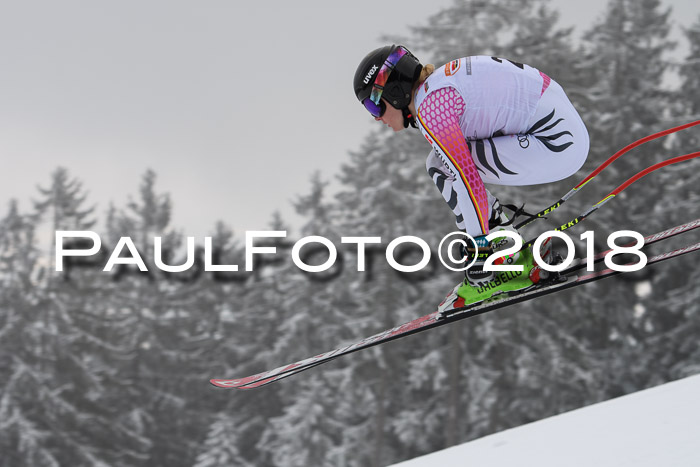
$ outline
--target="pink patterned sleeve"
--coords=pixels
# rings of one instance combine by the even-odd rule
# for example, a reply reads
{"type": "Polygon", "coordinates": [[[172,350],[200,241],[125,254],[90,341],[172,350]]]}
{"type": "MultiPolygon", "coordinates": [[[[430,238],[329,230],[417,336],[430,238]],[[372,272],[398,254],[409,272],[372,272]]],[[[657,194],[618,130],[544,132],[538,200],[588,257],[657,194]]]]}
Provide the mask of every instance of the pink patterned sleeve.
{"type": "MultiPolygon", "coordinates": [[[[486,189],[482,180],[478,173],[460,126],[459,120],[466,108],[466,104],[458,92],[453,87],[445,87],[432,92],[424,99],[417,110],[417,116],[423,133],[429,141],[444,164],[455,176],[454,188],[456,193],[456,203],[464,218],[467,232],[473,235],[484,235],[489,233],[488,220],[489,207],[486,189]],[[475,232],[478,228],[482,232],[475,232]]],[[[449,205],[454,210],[455,206],[449,205]]]]}

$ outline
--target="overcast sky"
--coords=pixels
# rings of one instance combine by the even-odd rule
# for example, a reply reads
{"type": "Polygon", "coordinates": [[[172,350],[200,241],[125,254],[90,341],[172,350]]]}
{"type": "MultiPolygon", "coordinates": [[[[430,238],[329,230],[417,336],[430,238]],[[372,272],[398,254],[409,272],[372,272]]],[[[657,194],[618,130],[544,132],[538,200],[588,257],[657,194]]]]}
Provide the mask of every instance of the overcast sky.
{"type": "MultiPolygon", "coordinates": [[[[4,165],[0,171],[0,215],[4,215],[9,198],[19,198],[21,208],[28,209],[37,184],[48,185],[50,172],[60,164],[83,182],[102,218],[110,200],[123,207],[129,194],[136,194],[141,175],[150,167],[158,173],[158,188],[171,194],[175,206],[173,223],[190,235],[201,236],[211,231],[216,220],[222,220],[239,231],[267,228],[274,209],[293,221],[290,199],[306,192],[311,171],[321,169],[326,178],[333,177],[350,150],[357,149],[374,123],[356,101],[350,87],[356,65],[368,51],[381,45],[378,38],[385,34],[406,34],[408,25],[424,24],[425,18],[451,4],[452,0],[417,1],[412,0],[332,2],[303,0],[268,2],[202,1],[37,1],[15,2],[0,0],[0,155],[4,165]]],[[[603,12],[606,0],[573,1],[552,1],[561,12],[563,25],[581,24],[578,33],[603,12]]],[[[700,1],[673,1],[675,25],[689,25],[699,18],[700,1]]]]}

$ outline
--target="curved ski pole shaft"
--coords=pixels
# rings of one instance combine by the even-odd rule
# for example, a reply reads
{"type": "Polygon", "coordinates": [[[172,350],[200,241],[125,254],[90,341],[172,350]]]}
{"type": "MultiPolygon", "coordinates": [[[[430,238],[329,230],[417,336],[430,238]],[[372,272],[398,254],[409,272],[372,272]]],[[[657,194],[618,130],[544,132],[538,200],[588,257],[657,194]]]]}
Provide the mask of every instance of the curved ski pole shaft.
{"type": "MultiPolygon", "coordinates": [[[[696,152],[676,157],[655,164],[639,172],[627,180],[611,192],[603,199],[569,222],[561,225],[561,226],[552,230],[564,231],[578,224],[606,203],[623,191],[632,184],[652,172],[663,167],[689,160],[700,156],[700,152],[696,152]]],[[[522,249],[533,247],[536,238],[524,243],[522,249]]]]}
{"type": "Polygon", "coordinates": [[[514,226],[517,230],[535,221],[544,217],[559,207],[576,193],[584,186],[607,167],[620,157],[631,150],[645,143],[664,136],[684,130],[693,126],[700,125],[700,120],[699,120],[672,128],[644,137],[626,146],[618,151],[595,169],[577,185],[556,202],[525,220],[514,226]]]}

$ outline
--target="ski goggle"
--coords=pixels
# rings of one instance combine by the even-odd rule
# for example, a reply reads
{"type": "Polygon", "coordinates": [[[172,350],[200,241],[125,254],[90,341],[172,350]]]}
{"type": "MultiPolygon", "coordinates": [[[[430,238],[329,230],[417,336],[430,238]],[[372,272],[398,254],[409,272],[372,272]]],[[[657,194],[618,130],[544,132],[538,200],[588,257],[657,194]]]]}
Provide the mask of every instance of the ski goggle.
{"type": "Polygon", "coordinates": [[[399,46],[389,55],[377,74],[370,96],[362,101],[363,105],[373,117],[378,118],[382,117],[386,110],[386,103],[380,99],[387,81],[391,73],[402,57],[409,53],[408,50],[401,46],[399,46]]]}

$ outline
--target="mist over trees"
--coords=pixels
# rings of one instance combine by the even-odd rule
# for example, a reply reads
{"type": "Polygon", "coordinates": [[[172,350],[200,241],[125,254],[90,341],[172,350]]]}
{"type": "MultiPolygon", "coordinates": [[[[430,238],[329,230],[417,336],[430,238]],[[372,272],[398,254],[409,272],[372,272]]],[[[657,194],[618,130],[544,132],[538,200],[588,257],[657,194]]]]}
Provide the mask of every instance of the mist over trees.
{"type": "MultiPolygon", "coordinates": [[[[418,132],[376,129],[351,153],[336,175],[340,188],[329,196],[326,181],[310,172],[308,190],[291,203],[305,221],[297,236],[320,235],[332,240],[343,254],[344,263],[312,278],[292,264],[285,240],[269,240],[281,253],[258,263],[254,272],[204,272],[202,245],[198,245],[195,266],[184,273],[163,273],[153,265],[154,237],[161,237],[166,264],[183,264],[186,233],[170,222],[174,207],[169,195],[158,190],[157,170],[143,173],[138,191],[121,205],[95,207],[83,186],[66,168],[57,168],[39,183],[35,198],[26,212],[11,200],[0,217],[0,466],[382,466],[700,371],[700,290],[697,286],[697,255],[691,255],[642,271],[491,313],[363,351],[258,390],[233,392],[209,386],[209,378],[245,376],[321,353],[431,312],[461,277],[438,267],[414,276],[397,274],[380,256],[369,262],[368,272],[357,272],[356,250],[340,243],[340,236],[380,236],[384,243],[403,235],[417,235],[433,245],[455,228],[450,211],[424,171],[428,147],[418,132]],[[54,272],[53,257],[40,242],[41,230],[95,230],[101,235],[104,251],[111,252],[123,236],[132,237],[149,271],[119,264],[112,272],[101,272],[107,257],[69,261],[65,273],[54,272]]],[[[578,176],[553,184],[524,187],[489,187],[503,202],[526,203],[530,210],[546,207],[617,150],[640,137],[700,118],[700,18],[684,33],[691,49],[681,64],[670,61],[669,12],[656,0],[611,0],[602,19],[586,28],[579,44],[558,22],[556,10],[545,0],[461,0],[411,29],[411,36],[384,38],[405,44],[426,63],[440,64],[465,55],[494,55],[524,62],[545,71],[563,86],[587,123],[592,143],[588,161],[578,176]]],[[[595,229],[600,250],[611,231],[630,229],[646,234],[699,217],[700,171],[696,160],[651,174],[591,217],[577,233],[595,229]]],[[[614,164],[550,219],[527,228],[526,238],[575,216],[636,172],[658,161],[699,150],[700,132],[695,128],[634,150],[614,164]]],[[[244,264],[244,240],[222,221],[211,227],[215,264],[244,264]]],[[[287,230],[283,212],[270,218],[270,230],[287,230]]]]}

